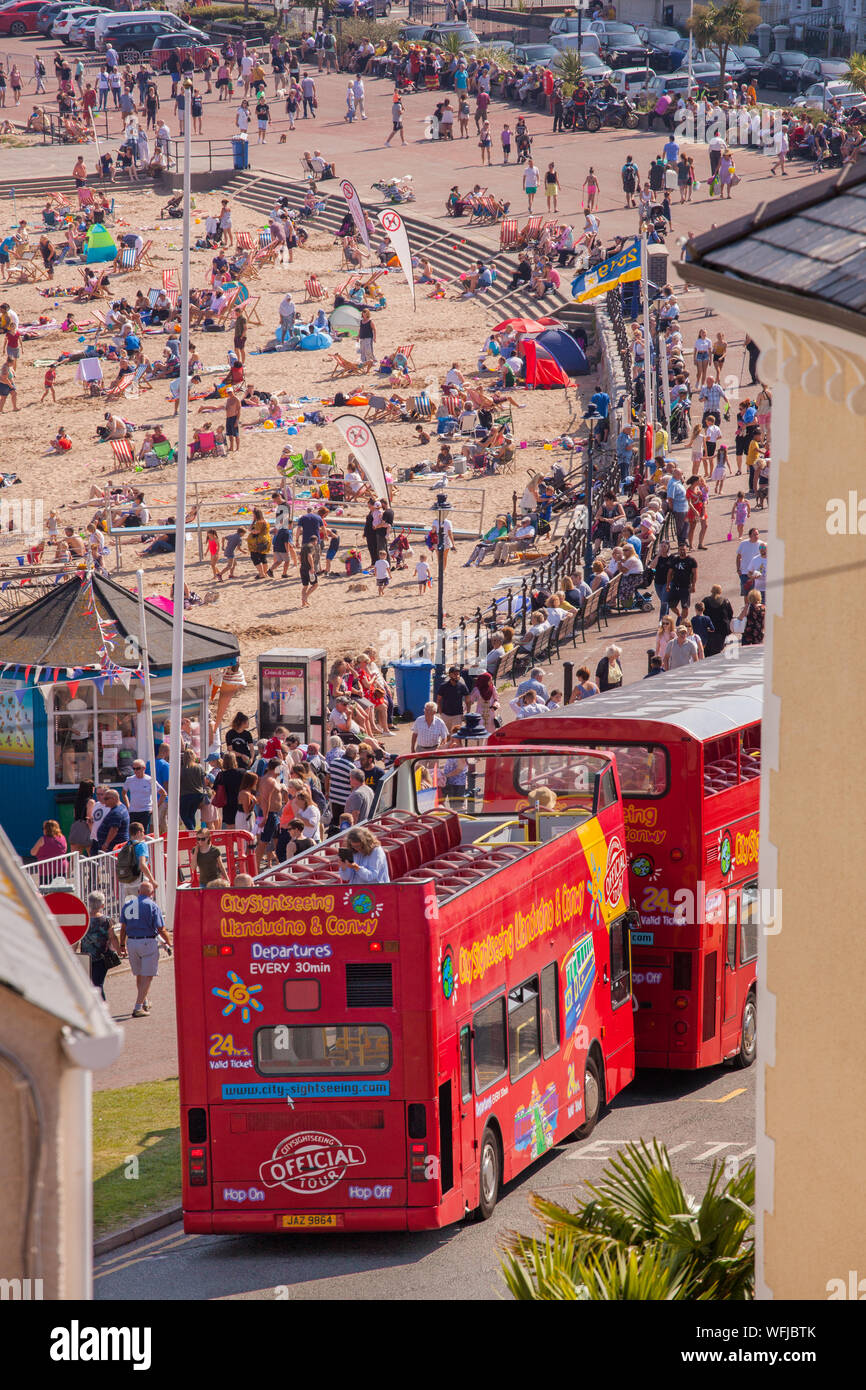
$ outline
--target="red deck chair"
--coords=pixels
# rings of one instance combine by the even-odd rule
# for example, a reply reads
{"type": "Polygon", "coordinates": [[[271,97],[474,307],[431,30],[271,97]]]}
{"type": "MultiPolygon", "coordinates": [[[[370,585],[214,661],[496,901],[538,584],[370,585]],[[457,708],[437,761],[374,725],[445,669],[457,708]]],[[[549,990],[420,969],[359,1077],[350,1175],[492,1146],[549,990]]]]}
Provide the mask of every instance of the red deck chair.
{"type": "Polygon", "coordinates": [[[500,250],[506,250],[517,244],[518,239],[518,221],[514,218],[507,218],[502,221],[500,231],[500,250]]]}
{"type": "Polygon", "coordinates": [[[325,292],[321,285],[317,276],[313,274],[308,277],[305,282],[305,302],[311,300],[320,300],[325,298],[325,292]]]}
{"type": "Polygon", "coordinates": [[[111,447],[116,461],[118,465],[131,467],[134,463],[134,454],[132,444],[129,439],[110,440],[111,447]]]}
{"type": "Polygon", "coordinates": [[[416,366],[413,355],[414,344],[409,344],[399,345],[395,351],[404,355],[409,366],[414,368],[416,366]]]}

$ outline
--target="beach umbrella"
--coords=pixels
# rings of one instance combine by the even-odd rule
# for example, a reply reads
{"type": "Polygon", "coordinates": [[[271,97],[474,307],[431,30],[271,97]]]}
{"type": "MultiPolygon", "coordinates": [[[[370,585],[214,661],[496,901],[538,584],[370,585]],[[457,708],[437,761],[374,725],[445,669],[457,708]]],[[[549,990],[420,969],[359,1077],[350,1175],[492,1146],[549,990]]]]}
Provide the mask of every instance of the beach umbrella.
{"type": "Polygon", "coordinates": [[[547,328],[560,326],[560,320],[550,317],[535,318],[514,318],[504,321],[495,327],[492,332],[502,332],[508,330],[512,330],[520,334],[532,334],[541,333],[547,328]]]}

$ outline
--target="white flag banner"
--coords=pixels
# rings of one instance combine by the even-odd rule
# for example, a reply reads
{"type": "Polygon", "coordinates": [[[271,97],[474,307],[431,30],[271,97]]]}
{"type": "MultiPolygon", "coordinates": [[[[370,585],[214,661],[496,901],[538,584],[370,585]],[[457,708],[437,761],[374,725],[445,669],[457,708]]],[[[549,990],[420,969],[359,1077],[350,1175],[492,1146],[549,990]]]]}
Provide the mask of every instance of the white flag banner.
{"type": "Polygon", "coordinates": [[[366,223],[366,218],[357,191],[352,183],[344,179],[339,185],[354,221],[358,234],[362,239],[368,252],[372,254],[366,223]]]}
{"type": "Polygon", "coordinates": [[[377,497],[390,499],[390,492],[381,455],[373,431],[358,415],[346,414],[335,418],[334,422],[372,487],[377,497]]]}
{"type": "Polygon", "coordinates": [[[659,333],[659,364],[666,417],[669,427],[671,416],[671,401],[666,341],[663,333],[659,333]]]}
{"type": "Polygon", "coordinates": [[[414,273],[410,246],[407,232],[403,220],[398,213],[391,209],[386,209],[379,213],[379,221],[388,236],[394,251],[407,280],[413,300],[413,311],[416,307],[414,273]]]}

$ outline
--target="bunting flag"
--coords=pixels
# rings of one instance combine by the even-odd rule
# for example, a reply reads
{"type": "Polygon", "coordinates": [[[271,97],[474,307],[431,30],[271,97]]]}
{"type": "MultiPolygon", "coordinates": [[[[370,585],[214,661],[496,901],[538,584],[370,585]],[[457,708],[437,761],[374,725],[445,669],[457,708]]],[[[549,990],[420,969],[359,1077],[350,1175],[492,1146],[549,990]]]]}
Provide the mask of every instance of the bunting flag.
{"type": "Polygon", "coordinates": [[[616,255],[609,258],[593,268],[578,275],[573,279],[571,289],[573,299],[581,302],[591,299],[607,292],[619,284],[641,279],[641,243],[636,241],[616,255]]]}

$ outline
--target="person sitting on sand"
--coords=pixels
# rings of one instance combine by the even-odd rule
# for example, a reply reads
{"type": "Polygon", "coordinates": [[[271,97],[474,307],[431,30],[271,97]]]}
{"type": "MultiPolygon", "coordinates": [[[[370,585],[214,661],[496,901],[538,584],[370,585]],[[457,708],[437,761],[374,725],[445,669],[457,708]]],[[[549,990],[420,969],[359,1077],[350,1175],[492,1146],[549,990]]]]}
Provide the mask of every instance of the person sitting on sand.
{"type": "Polygon", "coordinates": [[[137,456],[140,460],[145,454],[152,450],[155,445],[160,444],[169,443],[168,438],[160,425],[156,425],[151,431],[145,433],[143,441],[137,456]]]}
{"type": "Polygon", "coordinates": [[[65,430],[64,426],[60,426],[55,437],[52,441],[49,447],[49,452],[59,454],[68,451],[72,448],[72,442],[65,430]]]}
{"type": "Polygon", "coordinates": [[[104,415],[106,425],[97,427],[97,434],[102,442],[127,438],[132,431],[123,418],[107,410],[104,415]]]}

